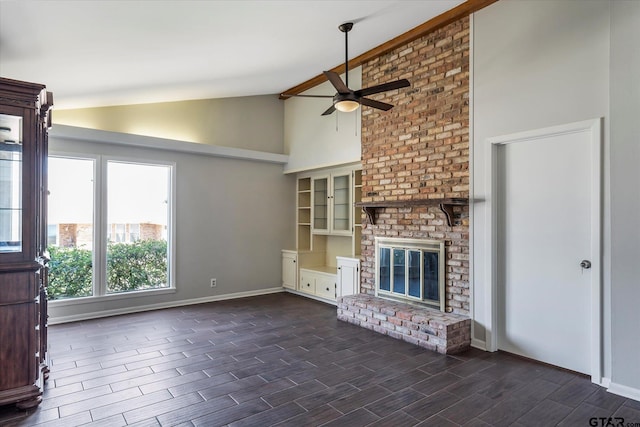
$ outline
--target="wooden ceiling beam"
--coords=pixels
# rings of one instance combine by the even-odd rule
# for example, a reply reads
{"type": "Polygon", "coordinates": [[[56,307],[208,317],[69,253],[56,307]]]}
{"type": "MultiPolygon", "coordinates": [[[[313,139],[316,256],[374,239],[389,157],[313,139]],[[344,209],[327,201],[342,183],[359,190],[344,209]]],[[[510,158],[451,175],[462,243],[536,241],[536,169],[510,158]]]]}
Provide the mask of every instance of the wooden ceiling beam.
{"type": "MultiPolygon", "coordinates": [[[[349,60],[350,67],[355,68],[390,51],[407,44],[415,40],[454,22],[496,2],[497,0],[468,0],[463,3],[388,41],[354,58],[349,60]]],[[[327,80],[323,73],[282,92],[279,97],[281,99],[287,99],[293,95],[297,95],[322,83],[327,80]]],[[[340,74],[344,73],[345,69],[344,63],[329,70],[340,74]]]]}

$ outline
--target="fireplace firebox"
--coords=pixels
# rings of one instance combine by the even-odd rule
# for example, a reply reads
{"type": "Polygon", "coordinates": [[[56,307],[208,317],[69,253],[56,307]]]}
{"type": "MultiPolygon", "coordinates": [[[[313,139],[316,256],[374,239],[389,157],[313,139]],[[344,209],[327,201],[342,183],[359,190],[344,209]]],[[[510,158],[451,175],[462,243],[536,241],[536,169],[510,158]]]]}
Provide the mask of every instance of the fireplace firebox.
{"type": "Polygon", "coordinates": [[[432,240],[397,238],[375,237],[375,256],[376,274],[375,278],[376,296],[434,307],[444,312],[445,308],[445,242],[432,240]]]}

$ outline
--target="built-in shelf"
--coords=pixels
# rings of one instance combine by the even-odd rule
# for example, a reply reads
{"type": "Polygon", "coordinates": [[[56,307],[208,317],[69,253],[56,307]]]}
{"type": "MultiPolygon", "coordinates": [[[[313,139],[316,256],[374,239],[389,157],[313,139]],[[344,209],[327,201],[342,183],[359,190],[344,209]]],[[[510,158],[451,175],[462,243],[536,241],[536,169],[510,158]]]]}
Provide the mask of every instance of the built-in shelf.
{"type": "Polygon", "coordinates": [[[377,209],[388,208],[400,208],[420,206],[438,206],[445,215],[449,226],[452,226],[453,221],[453,206],[467,206],[469,202],[469,198],[441,198],[437,199],[419,199],[407,200],[385,201],[363,202],[358,202],[354,205],[362,208],[365,213],[370,224],[375,224],[377,209]]]}

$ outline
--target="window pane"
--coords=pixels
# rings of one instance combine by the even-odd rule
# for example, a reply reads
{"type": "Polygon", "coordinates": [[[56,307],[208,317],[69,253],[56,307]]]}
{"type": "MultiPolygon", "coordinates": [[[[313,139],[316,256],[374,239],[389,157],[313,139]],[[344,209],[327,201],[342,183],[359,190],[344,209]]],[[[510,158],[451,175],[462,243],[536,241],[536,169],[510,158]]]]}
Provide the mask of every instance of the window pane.
{"type": "Polygon", "coordinates": [[[93,292],[93,246],[94,160],[50,157],[48,163],[48,249],[51,257],[48,288],[49,298],[54,299],[92,296],[93,292]]]}
{"type": "Polygon", "coordinates": [[[390,248],[381,247],[379,255],[379,289],[385,291],[390,291],[390,275],[391,267],[390,252],[390,248]]]}
{"type": "Polygon", "coordinates": [[[424,251],[424,299],[427,299],[439,301],[439,282],[438,259],[438,253],[424,251]]]}
{"type": "Polygon", "coordinates": [[[408,294],[413,297],[420,298],[421,284],[420,272],[421,264],[420,259],[421,251],[408,251],[409,255],[409,290],[408,294]]]}
{"type": "Polygon", "coordinates": [[[108,196],[107,219],[108,240],[107,245],[107,292],[112,293],[168,287],[168,246],[167,242],[169,211],[170,166],[160,165],[146,165],[109,161],[107,165],[107,190],[108,196]]]}
{"type": "Polygon", "coordinates": [[[394,265],[393,266],[393,292],[400,294],[405,295],[406,282],[405,273],[405,249],[394,249],[393,252],[394,265]]]}

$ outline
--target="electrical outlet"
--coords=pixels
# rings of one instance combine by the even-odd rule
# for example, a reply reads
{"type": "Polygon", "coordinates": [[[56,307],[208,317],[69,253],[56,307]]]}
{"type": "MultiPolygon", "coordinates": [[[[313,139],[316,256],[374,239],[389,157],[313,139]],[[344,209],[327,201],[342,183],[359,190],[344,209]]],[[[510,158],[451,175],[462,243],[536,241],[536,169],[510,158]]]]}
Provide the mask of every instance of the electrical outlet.
{"type": "Polygon", "coordinates": [[[213,288],[217,286],[217,279],[215,278],[211,278],[210,281],[210,287],[213,288]]]}

